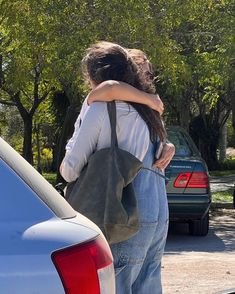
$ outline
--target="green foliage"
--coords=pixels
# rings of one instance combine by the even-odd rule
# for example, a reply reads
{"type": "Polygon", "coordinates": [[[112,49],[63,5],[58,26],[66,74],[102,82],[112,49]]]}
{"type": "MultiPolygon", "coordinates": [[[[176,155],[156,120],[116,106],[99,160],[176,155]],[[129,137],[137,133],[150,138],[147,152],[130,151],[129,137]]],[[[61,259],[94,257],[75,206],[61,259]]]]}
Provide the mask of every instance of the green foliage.
{"type": "Polygon", "coordinates": [[[225,176],[231,176],[235,174],[235,170],[218,170],[216,171],[212,171],[208,172],[210,173],[210,176],[216,176],[220,177],[225,176]]]}
{"type": "Polygon", "coordinates": [[[1,136],[12,146],[20,153],[22,153],[23,133],[23,124],[22,119],[19,114],[16,108],[15,107],[1,106],[2,115],[0,112],[0,115],[3,122],[0,123],[1,127],[1,136]]]}
{"type": "Polygon", "coordinates": [[[43,148],[41,152],[41,166],[42,170],[46,172],[46,171],[50,171],[51,170],[52,154],[52,150],[48,148],[43,148]]]}
{"type": "Polygon", "coordinates": [[[229,189],[231,190],[216,192],[212,193],[212,202],[232,203],[233,201],[233,190],[229,189]]]}
{"type": "Polygon", "coordinates": [[[191,69],[191,80],[193,84],[191,96],[197,103],[201,113],[204,108],[208,112],[215,107],[219,99],[223,96],[228,85],[228,81],[231,77],[228,73],[232,71],[232,66],[230,61],[234,55],[234,51],[230,52],[229,48],[234,44],[234,38],[232,38],[231,23],[235,21],[230,12],[233,6],[230,2],[224,1],[218,1],[215,6],[212,1],[184,1],[177,9],[176,13],[179,14],[181,11],[182,16],[178,26],[175,29],[173,36],[182,47],[182,52],[186,59],[186,62],[191,69]]]}
{"type": "Polygon", "coordinates": [[[235,170],[235,157],[227,159],[222,163],[220,165],[220,169],[223,170],[231,170],[229,171],[235,170]]]}
{"type": "Polygon", "coordinates": [[[54,54],[47,36],[47,30],[46,23],[48,21],[41,5],[35,1],[25,1],[21,0],[15,1],[5,1],[3,0],[1,4],[2,29],[2,42],[4,45],[0,53],[3,57],[4,85],[7,93],[12,92],[21,91],[22,98],[22,102],[26,109],[30,110],[32,105],[31,99],[34,97],[35,86],[39,87],[37,95],[40,97],[44,95],[49,90],[51,86],[55,87],[57,83],[51,71],[51,63],[54,54]],[[37,79],[37,85],[35,85],[35,79],[37,79]]]}
{"type": "Polygon", "coordinates": [[[46,172],[42,174],[45,179],[51,184],[54,186],[56,185],[56,174],[54,173],[46,173],[46,172]]]}
{"type": "MultiPolygon", "coordinates": [[[[16,104],[19,112],[25,123],[25,111],[33,119],[34,131],[36,135],[35,126],[40,126],[40,134],[41,148],[51,148],[56,140],[55,136],[62,127],[58,120],[64,121],[65,111],[69,104],[78,110],[87,90],[84,86],[80,66],[81,60],[90,44],[100,40],[105,40],[119,43],[126,47],[143,49],[150,58],[156,70],[157,76],[157,88],[166,103],[166,120],[188,127],[191,120],[200,114],[201,118],[206,122],[206,130],[213,130],[216,122],[220,128],[227,116],[222,117],[221,113],[230,111],[235,82],[234,65],[235,39],[234,30],[234,1],[226,0],[187,0],[183,1],[167,0],[135,0],[126,1],[114,0],[110,1],[102,0],[85,1],[81,0],[59,1],[37,0],[0,0],[0,102],[16,104]],[[55,93],[63,93],[67,100],[61,115],[56,117],[56,110],[52,109],[50,101],[55,93]]],[[[0,122],[1,133],[12,132],[12,125],[6,126],[9,118],[2,118],[0,122]]],[[[23,135],[19,129],[13,143],[17,145],[23,135]]]]}

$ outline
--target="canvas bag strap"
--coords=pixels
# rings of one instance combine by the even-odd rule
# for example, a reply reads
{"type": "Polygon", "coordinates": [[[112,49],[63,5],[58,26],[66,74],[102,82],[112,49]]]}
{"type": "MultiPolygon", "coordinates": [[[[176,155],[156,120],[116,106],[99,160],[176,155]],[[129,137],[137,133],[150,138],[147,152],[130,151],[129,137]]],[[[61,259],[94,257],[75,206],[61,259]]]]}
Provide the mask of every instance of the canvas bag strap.
{"type": "MultiPolygon", "coordinates": [[[[107,107],[110,121],[111,129],[111,148],[118,147],[118,143],[116,131],[116,105],[115,101],[112,101],[107,103],[107,107]]],[[[163,175],[159,172],[152,169],[145,167],[140,168],[146,170],[150,171],[163,178],[168,182],[170,180],[164,175],[163,175]]]]}
{"type": "Polygon", "coordinates": [[[118,147],[118,143],[116,129],[116,106],[115,101],[112,101],[107,103],[107,107],[109,116],[111,129],[111,148],[118,147]]]}
{"type": "Polygon", "coordinates": [[[169,180],[169,178],[168,178],[164,175],[157,171],[150,168],[144,167],[142,167],[142,169],[150,171],[154,173],[164,179],[168,182],[169,180]]]}

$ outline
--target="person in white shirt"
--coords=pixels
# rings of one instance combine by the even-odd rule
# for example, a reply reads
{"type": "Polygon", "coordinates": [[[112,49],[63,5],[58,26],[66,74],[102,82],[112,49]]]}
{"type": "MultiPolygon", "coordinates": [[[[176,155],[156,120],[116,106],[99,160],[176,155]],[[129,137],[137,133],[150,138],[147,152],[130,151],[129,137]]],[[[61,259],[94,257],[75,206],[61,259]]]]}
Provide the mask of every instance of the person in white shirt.
{"type": "MultiPolygon", "coordinates": [[[[117,294],[127,294],[131,293],[140,294],[151,293],[155,294],[162,293],[161,280],[161,261],[166,240],[168,225],[168,209],[164,179],[147,170],[142,170],[137,176],[133,183],[139,210],[140,229],[138,233],[126,241],[111,245],[114,262],[117,294]]],[[[156,149],[159,145],[159,141],[165,141],[166,133],[159,113],[145,105],[131,102],[127,103],[116,101],[117,113],[117,135],[119,147],[133,154],[142,161],[145,167],[151,169],[155,160],[156,149]]],[[[67,147],[66,153],[61,166],[61,173],[67,182],[71,182],[78,178],[89,157],[96,151],[110,146],[110,124],[106,106],[106,102],[93,102],[84,112],[77,121],[75,132],[67,147]]],[[[109,80],[114,80],[127,83],[141,90],[152,92],[145,77],[140,72],[127,51],[119,45],[107,42],[101,42],[94,45],[88,50],[83,62],[86,75],[94,89],[103,82],[109,80]]]]}
{"type": "MultiPolygon", "coordinates": [[[[87,104],[91,105],[90,104],[96,101],[111,101],[119,99],[120,100],[139,103],[147,105],[153,109],[157,111],[162,115],[164,110],[164,105],[158,94],[150,94],[139,90],[126,83],[118,81],[108,80],[110,81],[105,81],[100,84],[91,91],[86,98],[87,104]]],[[[153,85],[154,74],[152,65],[143,51],[139,49],[127,49],[130,55],[139,68],[144,74],[155,92],[155,89],[153,85]]],[[[162,148],[158,153],[154,166],[162,170],[166,168],[175,154],[175,146],[171,142],[167,141],[163,143],[162,148]]]]}

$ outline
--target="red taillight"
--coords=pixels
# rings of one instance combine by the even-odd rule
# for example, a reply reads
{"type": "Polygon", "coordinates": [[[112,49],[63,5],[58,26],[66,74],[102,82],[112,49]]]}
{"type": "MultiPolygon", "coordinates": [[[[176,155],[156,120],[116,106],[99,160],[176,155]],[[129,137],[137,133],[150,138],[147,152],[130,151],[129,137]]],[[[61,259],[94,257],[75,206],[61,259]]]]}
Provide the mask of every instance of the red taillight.
{"type": "Polygon", "coordinates": [[[187,188],[207,188],[209,187],[209,183],[208,174],[205,172],[193,172],[190,178],[189,182],[187,186],[187,188]]]}
{"type": "Polygon", "coordinates": [[[176,188],[208,188],[209,186],[209,181],[207,172],[188,172],[184,173],[180,173],[176,180],[175,179],[174,186],[176,188]]]}
{"type": "Polygon", "coordinates": [[[191,175],[191,173],[189,172],[185,173],[180,173],[174,183],[174,187],[179,188],[186,188],[187,185],[190,177],[191,175]]]}
{"type": "MultiPolygon", "coordinates": [[[[67,248],[57,251],[52,254],[52,259],[55,265],[63,283],[66,294],[84,294],[86,293],[101,294],[100,276],[100,272],[103,269],[107,269],[107,275],[112,275],[112,255],[110,250],[104,239],[101,237],[89,242],[67,248]]],[[[107,277],[107,281],[108,279],[111,277],[107,277]]]]}

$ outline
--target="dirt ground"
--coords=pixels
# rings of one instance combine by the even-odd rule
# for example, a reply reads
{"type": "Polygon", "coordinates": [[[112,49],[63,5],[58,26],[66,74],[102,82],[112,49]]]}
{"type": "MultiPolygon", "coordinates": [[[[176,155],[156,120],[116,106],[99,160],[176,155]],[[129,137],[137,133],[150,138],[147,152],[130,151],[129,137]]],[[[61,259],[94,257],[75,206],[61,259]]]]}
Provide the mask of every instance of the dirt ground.
{"type": "Polygon", "coordinates": [[[188,228],[186,224],[173,224],[170,227],[167,243],[162,265],[163,294],[169,294],[177,293],[182,294],[214,294],[223,290],[234,289],[233,291],[223,293],[235,293],[235,209],[216,209],[211,212],[210,230],[208,236],[204,237],[196,237],[188,235],[188,228]]]}

